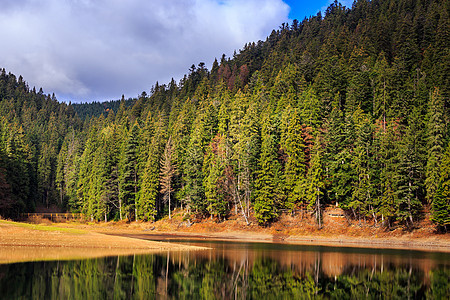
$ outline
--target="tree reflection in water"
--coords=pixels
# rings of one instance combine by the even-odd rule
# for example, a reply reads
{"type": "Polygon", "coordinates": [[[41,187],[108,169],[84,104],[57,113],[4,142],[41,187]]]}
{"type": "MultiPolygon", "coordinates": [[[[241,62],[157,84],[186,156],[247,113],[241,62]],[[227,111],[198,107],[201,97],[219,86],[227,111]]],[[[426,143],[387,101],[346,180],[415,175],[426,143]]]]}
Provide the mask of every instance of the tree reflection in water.
{"type": "Polygon", "coordinates": [[[180,252],[155,255],[140,255],[124,257],[112,257],[72,261],[34,262],[0,265],[0,294],[2,299],[32,298],[37,299],[151,299],[155,298],[192,299],[265,299],[269,298],[288,299],[321,299],[351,299],[372,298],[395,299],[448,299],[450,295],[450,265],[447,254],[424,254],[398,251],[393,254],[387,254],[329,251],[313,251],[257,249],[246,248],[234,250],[226,247],[217,247],[213,250],[197,252],[180,252]]]}

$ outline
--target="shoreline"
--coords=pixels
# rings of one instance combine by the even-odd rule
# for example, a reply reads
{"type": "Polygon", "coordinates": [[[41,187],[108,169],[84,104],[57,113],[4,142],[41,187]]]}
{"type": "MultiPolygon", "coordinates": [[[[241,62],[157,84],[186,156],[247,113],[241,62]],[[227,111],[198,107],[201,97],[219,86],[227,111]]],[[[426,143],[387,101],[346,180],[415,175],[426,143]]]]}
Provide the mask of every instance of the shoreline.
{"type": "Polygon", "coordinates": [[[181,251],[195,251],[208,249],[200,247],[144,240],[127,237],[114,237],[91,230],[81,230],[78,228],[66,228],[58,226],[54,223],[52,226],[44,225],[35,225],[24,223],[19,223],[0,220],[0,264],[35,261],[84,259],[111,256],[158,253],[164,252],[181,251]]]}
{"type": "Polygon", "coordinates": [[[350,224],[343,218],[326,217],[322,230],[317,229],[313,221],[305,217],[301,218],[287,214],[280,216],[279,221],[267,227],[260,227],[255,220],[251,220],[248,226],[240,215],[221,222],[215,220],[205,219],[199,222],[187,223],[184,219],[183,210],[173,214],[172,219],[165,218],[152,223],[146,222],[127,222],[123,221],[91,223],[84,224],[58,223],[61,227],[84,228],[97,232],[119,236],[131,236],[153,240],[163,240],[167,239],[178,240],[186,239],[215,240],[241,242],[255,242],[336,247],[344,247],[378,249],[392,249],[450,253],[450,233],[444,234],[437,234],[433,225],[428,219],[424,219],[415,230],[406,231],[399,227],[388,231],[381,227],[368,224],[362,226],[356,222],[350,224]]]}
{"type": "Polygon", "coordinates": [[[137,238],[149,240],[162,241],[168,240],[173,241],[179,240],[183,241],[187,239],[198,240],[225,241],[232,242],[269,243],[291,245],[319,246],[339,248],[340,247],[347,248],[380,249],[407,250],[412,251],[435,252],[450,253],[450,243],[426,239],[384,239],[378,238],[374,239],[360,238],[354,238],[346,236],[333,237],[307,236],[295,235],[286,237],[282,239],[276,236],[264,234],[241,233],[216,233],[172,232],[156,232],[152,233],[138,232],[132,230],[127,233],[104,233],[113,236],[121,236],[137,238]]]}
{"type": "Polygon", "coordinates": [[[263,228],[256,225],[244,226],[233,226],[230,222],[218,223],[210,221],[195,224],[188,227],[183,227],[174,220],[165,220],[152,223],[139,222],[79,223],[74,222],[62,223],[54,223],[44,220],[41,224],[19,223],[0,220],[0,264],[19,262],[43,260],[55,260],[81,259],[110,256],[158,253],[172,251],[193,251],[204,250],[209,248],[183,245],[183,240],[195,240],[261,243],[270,243],[292,245],[319,246],[341,248],[386,249],[432,252],[450,253],[450,234],[435,234],[419,235],[415,233],[385,232],[378,229],[373,232],[367,232],[357,235],[348,228],[348,233],[326,230],[313,232],[301,231],[299,227],[290,228],[276,227],[263,228]]]}

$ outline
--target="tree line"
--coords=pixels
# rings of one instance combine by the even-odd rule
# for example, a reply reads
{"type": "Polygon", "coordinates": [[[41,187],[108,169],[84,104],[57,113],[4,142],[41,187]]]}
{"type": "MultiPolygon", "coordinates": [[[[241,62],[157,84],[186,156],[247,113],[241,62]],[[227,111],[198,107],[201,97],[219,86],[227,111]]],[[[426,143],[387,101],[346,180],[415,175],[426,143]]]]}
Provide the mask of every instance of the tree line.
{"type": "Polygon", "coordinates": [[[145,92],[132,101],[123,99],[106,111],[90,112],[87,107],[81,108],[87,117],[81,121],[72,107],[28,88],[21,78],[2,72],[0,83],[0,111],[3,121],[0,130],[0,189],[2,214],[6,215],[33,208],[38,203],[56,203],[70,210],[82,212],[94,220],[154,220],[170,214],[174,207],[181,207],[199,218],[213,217],[223,221],[233,210],[247,220],[252,214],[261,225],[276,221],[281,209],[311,211],[320,227],[323,209],[330,205],[340,206],[352,218],[362,221],[369,220],[388,228],[397,224],[413,229],[428,208],[439,230],[447,230],[450,223],[450,212],[449,81],[449,1],[383,0],[374,1],[359,0],[349,9],[336,2],[329,6],[325,13],[281,26],[265,40],[247,44],[229,59],[224,55],[208,70],[203,63],[193,65],[181,81],[154,85],[149,94],[145,92]]]}

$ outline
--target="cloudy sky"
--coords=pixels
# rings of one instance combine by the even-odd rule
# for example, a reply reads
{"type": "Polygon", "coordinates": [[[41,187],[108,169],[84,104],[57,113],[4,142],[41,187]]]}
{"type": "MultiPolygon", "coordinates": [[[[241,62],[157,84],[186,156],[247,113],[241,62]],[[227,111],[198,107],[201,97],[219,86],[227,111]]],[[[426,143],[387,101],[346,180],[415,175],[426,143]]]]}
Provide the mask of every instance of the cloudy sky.
{"type": "MultiPolygon", "coordinates": [[[[143,91],[149,91],[154,82],[167,83],[173,78],[179,81],[192,65],[204,61],[209,69],[215,57],[220,58],[222,54],[230,56],[247,42],[263,40],[284,22],[290,22],[295,18],[302,20],[306,16],[314,15],[320,10],[325,9],[332,0],[308,1],[304,0],[108,0],[0,0],[0,67],[18,76],[22,75],[30,87],[43,88],[45,93],[54,93],[60,101],[84,102],[120,99],[122,93],[127,97],[136,97],[143,91]]],[[[352,0],[340,1],[347,6],[351,6],[352,0]]]]}

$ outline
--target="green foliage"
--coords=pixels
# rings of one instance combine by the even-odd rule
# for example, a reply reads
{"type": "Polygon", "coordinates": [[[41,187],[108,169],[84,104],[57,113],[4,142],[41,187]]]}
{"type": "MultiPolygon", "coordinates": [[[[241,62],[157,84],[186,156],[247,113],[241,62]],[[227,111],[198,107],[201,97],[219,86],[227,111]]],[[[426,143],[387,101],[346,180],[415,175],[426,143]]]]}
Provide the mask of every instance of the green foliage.
{"type": "Polygon", "coordinates": [[[431,203],[438,186],[439,180],[439,170],[440,166],[439,164],[442,157],[444,147],[443,147],[445,139],[444,101],[440,93],[439,89],[435,89],[430,96],[430,99],[427,116],[428,120],[427,127],[427,153],[428,153],[426,169],[426,178],[425,182],[428,202],[431,203]]]}
{"type": "Polygon", "coordinates": [[[432,204],[432,221],[436,223],[440,230],[447,231],[450,226],[450,145],[449,145],[444,155],[441,163],[440,172],[440,176],[439,185],[434,197],[432,204]]]}
{"type": "Polygon", "coordinates": [[[277,210],[280,205],[282,194],[280,179],[281,171],[281,167],[277,155],[277,134],[272,122],[276,121],[268,114],[266,114],[262,121],[263,125],[261,135],[262,140],[261,145],[261,152],[258,167],[257,176],[255,182],[255,197],[254,204],[255,216],[260,224],[267,224],[267,222],[274,220],[278,215],[277,210]]]}
{"type": "Polygon", "coordinates": [[[227,163],[225,142],[222,136],[218,135],[212,141],[207,149],[203,166],[203,172],[205,175],[203,185],[205,190],[205,194],[207,206],[206,208],[209,214],[216,216],[220,219],[226,216],[228,212],[227,193],[227,181],[225,171],[226,163],[227,163]]]}
{"type": "Polygon", "coordinates": [[[285,187],[287,196],[286,207],[292,209],[301,201],[302,194],[297,186],[303,181],[306,175],[306,165],[305,144],[304,144],[302,127],[298,111],[289,108],[284,111],[285,116],[284,119],[286,124],[282,127],[286,128],[282,136],[282,148],[286,153],[286,161],[284,173],[285,187]]]}
{"type": "Polygon", "coordinates": [[[54,96],[29,88],[22,77],[0,72],[0,215],[17,217],[18,213],[55,206],[84,213],[93,220],[129,219],[134,220],[152,220],[163,217],[175,207],[182,206],[198,217],[217,216],[220,220],[233,212],[241,211],[248,221],[252,212],[262,225],[277,219],[279,209],[309,208],[315,212],[318,221],[325,205],[335,204],[360,221],[370,218],[388,227],[398,224],[413,228],[422,215],[422,207],[431,205],[434,220],[441,230],[446,222],[446,179],[442,176],[444,151],[449,139],[448,78],[448,1],[356,1],[350,10],[335,2],[322,14],[281,26],[264,41],[248,44],[231,58],[216,59],[210,72],[203,63],[191,66],[189,73],[178,83],[172,80],[167,85],[158,83],[135,99],[76,105],[59,103],[54,96]],[[170,139],[172,155],[169,160],[165,148],[170,139]]]}
{"type": "Polygon", "coordinates": [[[138,146],[139,125],[135,123],[130,130],[128,137],[124,142],[121,154],[119,174],[119,195],[121,211],[120,214],[120,220],[124,217],[130,220],[138,217],[137,197],[139,177],[138,170],[138,146]]]}
{"type": "Polygon", "coordinates": [[[322,147],[320,137],[317,137],[314,143],[314,146],[312,150],[310,167],[306,179],[306,201],[308,208],[314,212],[316,221],[320,230],[322,222],[323,199],[325,183],[324,172],[323,168],[322,155],[322,147]]]}

